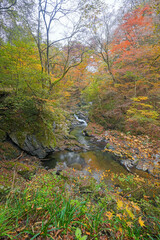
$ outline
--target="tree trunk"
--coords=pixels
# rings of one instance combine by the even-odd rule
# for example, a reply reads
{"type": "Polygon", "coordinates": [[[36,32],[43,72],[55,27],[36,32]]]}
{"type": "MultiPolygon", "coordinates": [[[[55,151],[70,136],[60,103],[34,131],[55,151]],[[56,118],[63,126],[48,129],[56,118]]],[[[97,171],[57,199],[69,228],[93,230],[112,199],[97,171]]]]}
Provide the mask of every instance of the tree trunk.
{"type": "Polygon", "coordinates": [[[49,60],[49,29],[47,29],[47,50],[46,54],[47,60],[47,71],[48,75],[50,75],[50,71],[49,60]]]}
{"type": "Polygon", "coordinates": [[[38,15],[38,30],[37,34],[38,42],[38,48],[39,56],[41,64],[41,70],[43,74],[43,63],[42,58],[41,45],[41,41],[40,37],[41,39],[40,34],[40,12],[41,4],[41,0],[39,0],[39,4],[38,15]]]}

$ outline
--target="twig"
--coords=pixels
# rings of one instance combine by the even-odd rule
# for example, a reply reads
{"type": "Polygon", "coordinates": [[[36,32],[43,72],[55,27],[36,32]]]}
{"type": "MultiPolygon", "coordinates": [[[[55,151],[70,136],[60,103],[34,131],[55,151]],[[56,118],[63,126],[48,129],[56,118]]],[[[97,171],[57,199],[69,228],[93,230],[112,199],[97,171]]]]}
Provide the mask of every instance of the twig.
{"type": "Polygon", "coordinates": [[[92,191],[80,191],[80,193],[86,193],[84,194],[93,193],[93,191],[92,191]]]}
{"type": "Polygon", "coordinates": [[[11,193],[13,190],[15,181],[15,177],[16,171],[14,167],[13,176],[12,184],[11,189],[11,193]]]}
{"type": "Polygon", "coordinates": [[[125,197],[130,194],[136,191],[142,187],[144,185],[140,186],[133,190],[125,194],[123,197],[125,197]]]}
{"type": "Polygon", "coordinates": [[[22,151],[20,155],[15,159],[12,160],[16,161],[19,160],[23,155],[24,152],[22,151]]]}

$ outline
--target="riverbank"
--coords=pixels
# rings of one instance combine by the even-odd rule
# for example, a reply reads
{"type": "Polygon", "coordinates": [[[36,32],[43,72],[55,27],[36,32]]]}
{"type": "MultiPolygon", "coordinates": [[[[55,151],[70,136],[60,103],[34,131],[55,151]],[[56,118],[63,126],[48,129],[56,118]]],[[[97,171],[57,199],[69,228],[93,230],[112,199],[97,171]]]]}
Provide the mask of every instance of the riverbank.
{"type": "Polygon", "coordinates": [[[13,171],[12,185],[11,189],[2,200],[0,206],[0,240],[15,239],[35,239],[39,240],[46,239],[63,240],[74,239],[78,240],[87,239],[103,240],[110,239],[158,239],[159,235],[159,226],[158,221],[160,214],[159,209],[159,198],[153,196],[158,188],[155,182],[132,175],[124,176],[116,176],[108,171],[102,176],[99,183],[91,177],[91,173],[87,176],[80,171],[69,168],[57,173],[57,169],[48,171],[44,169],[39,168],[32,177],[24,182],[16,180],[17,172],[13,171]],[[109,173],[113,183],[116,178],[123,184],[127,183],[127,187],[123,192],[119,190],[118,183],[114,188],[106,185],[104,179],[109,173]],[[151,189],[152,195],[148,195],[144,187],[150,185],[151,189]],[[141,195],[134,194],[137,192],[141,193],[141,195]],[[134,190],[129,188],[134,186],[134,190]],[[133,196],[128,198],[129,194],[133,196]]]}
{"type": "Polygon", "coordinates": [[[128,134],[123,133],[119,131],[113,130],[109,130],[105,131],[103,127],[97,124],[93,123],[89,123],[86,129],[87,134],[94,137],[99,141],[102,140],[106,140],[106,146],[105,151],[111,152],[118,156],[121,163],[122,164],[129,170],[127,171],[132,171],[132,168],[136,168],[143,171],[146,171],[153,175],[157,177],[159,177],[160,169],[160,141],[158,140],[153,140],[146,136],[140,135],[142,136],[136,136],[128,134]]]}
{"type": "MultiPolygon", "coordinates": [[[[160,187],[159,180],[150,176],[143,178],[136,174],[113,173],[112,171],[108,170],[99,173],[99,180],[94,179],[94,170],[89,168],[84,172],[75,169],[73,164],[70,168],[66,166],[64,168],[57,165],[55,169],[46,170],[42,166],[38,158],[29,155],[10,145],[8,152],[0,151],[3,158],[0,162],[0,196],[1,200],[0,209],[0,240],[17,239],[35,239],[39,240],[46,239],[63,240],[74,239],[78,240],[87,239],[103,240],[110,239],[159,239],[159,235],[160,199],[159,201],[160,187]],[[110,184],[107,183],[107,179],[110,179],[110,184]]],[[[106,151],[112,152],[119,156],[118,150],[118,146],[125,150],[122,144],[126,144],[126,136],[115,131],[104,131],[102,127],[89,124],[85,133],[93,135],[94,141],[101,142],[106,142],[106,151]]],[[[133,141],[133,146],[130,144],[130,148],[135,146],[136,141],[133,141]]],[[[140,146],[138,141],[136,146],[139,150],[140,146]]],[[[144,141],[143,145],[148,143],[144,141]]]]}

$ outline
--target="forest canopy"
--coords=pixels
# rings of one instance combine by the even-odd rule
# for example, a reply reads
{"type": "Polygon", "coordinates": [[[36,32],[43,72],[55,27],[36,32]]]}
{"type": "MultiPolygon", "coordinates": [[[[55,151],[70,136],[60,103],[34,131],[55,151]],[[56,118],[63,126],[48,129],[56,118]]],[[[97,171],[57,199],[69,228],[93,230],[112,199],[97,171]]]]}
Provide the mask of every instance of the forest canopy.
{"type": "MultiPolygon", "coordinates": [[[[159,127],[159,104],[160,100],[159,79],[160,54],[159,35],[159,5],[156,1],[124,1],[122,7],[115,11],[104,2],[99,0],[93,1],[71,1],[67,0],[59,1],[42,1],[40,0],[36,3],[30,0],[24,1],[23,0],[11,1],[5,1],[1,3],[0,11],[1,21],[1,50],[0,65],[1,71],[0,89],[2,97],[1,104],[2,120],[2,127],[5,131],[13,131],[9,125],[7,130],[5,122],[9,121],[8,112],[12,109],[11,119],[18,117],[21,112],[25,112],[24,102],[28,104],[35,114],[43,118],[44,112],[52,109],[51,114],[54,115],[54,109],[59,106],[63,107],[68,100],[73,96],[75,91],[79,91],[81,97],[87,101],[92,102],[92,106],[90,110],[90,117],[92,121],[97,121],[106,128],[116,129],[137,134],[148,134],[154,137],[158,137],[159,127]],[[59,28],[63,25],[63,35],[58,39],[56,39],[59,35],[57,27],[59,28]]],[[[31,124],[33,119],[29,117],[31,124]]]]}

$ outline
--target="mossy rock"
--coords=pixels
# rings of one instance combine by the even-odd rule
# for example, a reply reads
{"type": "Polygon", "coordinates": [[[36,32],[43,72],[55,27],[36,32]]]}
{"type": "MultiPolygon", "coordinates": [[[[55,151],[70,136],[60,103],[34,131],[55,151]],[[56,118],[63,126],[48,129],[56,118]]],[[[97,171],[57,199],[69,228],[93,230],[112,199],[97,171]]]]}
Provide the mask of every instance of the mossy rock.
{"type": "Polygon", "coordinates": [[[4,142],[0,142],[0,160],[6,159],[4,160],[10,160],[18,157],[19,156],[21,151],[15,146],[9,142],[5,141],[4,142]]]}
{"type": "Polygon", "coordinates": [[[6,138],[6,132],[0,129],[0,142],[4,141],[6,138]]]}
{"type": "Polygon", "coordinates": [[[55,143],[54,139],[47,139],[47,137],[43,134],[42,134],[40,139],[39,137],[39,133],[37,134],[31,135],[30,133],[23,131],[25,132],[21,132],[17,131],[10,134],[10,137],[14,143],[20,147],[21,149],[25,151],[31,155],[36,156],[40,158],[44,158],[50,153],[54,151],[55,143]],[[43,138],[42,136],[43,135],[43,138]]]}
{"type": "Polygon", "coordinates": [[[19,169],[18,174],[20,174],[24,179],[29,180],[34,176],[35,172],[36,171],[31,171],[26,169],[24,170],[20,170],[19,169]]]}

